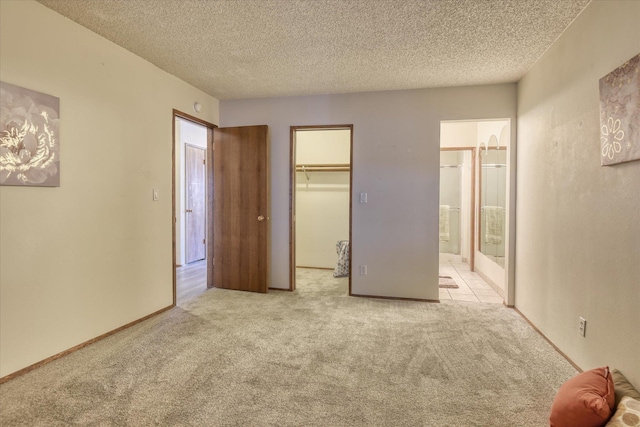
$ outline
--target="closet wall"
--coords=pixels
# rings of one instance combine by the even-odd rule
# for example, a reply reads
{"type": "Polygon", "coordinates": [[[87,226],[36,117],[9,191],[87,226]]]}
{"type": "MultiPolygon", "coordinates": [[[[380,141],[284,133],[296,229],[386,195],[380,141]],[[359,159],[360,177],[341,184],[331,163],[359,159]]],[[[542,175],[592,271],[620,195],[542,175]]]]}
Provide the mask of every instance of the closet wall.
{"type": "MultiPolygon", "coordinates": [[[[349,185],[350,175],[348,170],[339,172],[317,171],[296,172],[296,263],[298,267],[335,268],[337,258],[336,249],[336,241],[349,239],[349,185]]],[[[296,165],[313,167],[313,165],[342,164],[350,164],[350,130],[300,130],[296,132],[296,165]]]]}

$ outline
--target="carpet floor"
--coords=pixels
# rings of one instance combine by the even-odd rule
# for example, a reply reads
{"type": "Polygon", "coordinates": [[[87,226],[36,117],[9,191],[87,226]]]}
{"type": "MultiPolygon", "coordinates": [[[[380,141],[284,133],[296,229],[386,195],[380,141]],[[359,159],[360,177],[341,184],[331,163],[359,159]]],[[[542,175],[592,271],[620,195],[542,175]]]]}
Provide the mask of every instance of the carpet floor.
{"type": "Polygon", "coordinates": [[[334,279],[329,271],[312,270],[304,273],[296,292],[272,291],[267,295],[214,289],[205,292],[173,309],[8,382],[0,386],[0,426],[60,426],[67,425],[138,426],[160,425],[243,426],[548,426],[548,411],[558,387],[577,371],[513,310],[497,304],[446,301],[441,304],[348,297],[346,279],[334,279]]]}

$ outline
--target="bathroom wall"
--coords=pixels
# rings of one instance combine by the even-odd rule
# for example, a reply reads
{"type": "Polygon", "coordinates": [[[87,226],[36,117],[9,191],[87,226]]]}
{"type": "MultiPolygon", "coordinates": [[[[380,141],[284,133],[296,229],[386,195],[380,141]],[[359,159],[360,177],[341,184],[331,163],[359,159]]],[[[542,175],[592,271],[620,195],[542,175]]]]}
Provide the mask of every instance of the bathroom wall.
{"type": "Polygon", "coordinates": [[[440,148],[474,147],[477,145],[478,131],[478,123],[475,121],[455,121],[451,122],[447,121],[442,121],[440,128],[440,148]]]}

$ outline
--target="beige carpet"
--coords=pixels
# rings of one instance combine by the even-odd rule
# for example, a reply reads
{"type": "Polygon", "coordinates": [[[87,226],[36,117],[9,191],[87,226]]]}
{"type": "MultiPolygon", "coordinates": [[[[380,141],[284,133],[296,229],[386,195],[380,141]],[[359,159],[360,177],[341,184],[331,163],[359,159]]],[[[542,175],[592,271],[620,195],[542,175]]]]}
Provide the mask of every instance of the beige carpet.
{"type": "Polygon", "coordinates": [[[448,301],[438,304],[347,297],[347,279],[333,279],[330,271],[308,271],[298,283],[299,290],[294,293],[273,291],[266,295],[212,289],[165,313],[0,386],[0,426],[57,426],[76,425],[125,426],[172,425],[228,426],[548,426],[548,411],[558,386],[576,371],[514,311],[501,305],[448,301]]]}

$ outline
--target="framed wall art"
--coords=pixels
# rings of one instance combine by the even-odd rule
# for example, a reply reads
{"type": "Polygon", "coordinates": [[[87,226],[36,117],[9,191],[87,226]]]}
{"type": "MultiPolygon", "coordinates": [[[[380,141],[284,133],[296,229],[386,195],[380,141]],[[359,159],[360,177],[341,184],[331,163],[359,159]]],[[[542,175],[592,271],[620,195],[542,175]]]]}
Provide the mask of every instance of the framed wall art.
{"type": "Polygon", "coordinates": [[[606,166],[640,159],[640,53],[599,80],[600,102],[600,113],[601,165],[606,166]]]}
{"type": "Polygon", "coordinates": [[[60,103],[59,98],[3,82],[0,82],[0,185],[7,186],[33,186],[56,187],[60,186],[60,140],[59,136],[60,114],[60,103]]]}

